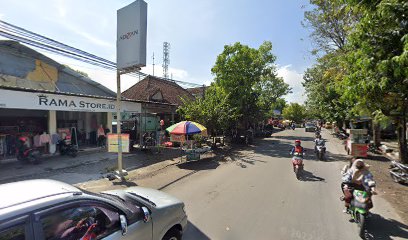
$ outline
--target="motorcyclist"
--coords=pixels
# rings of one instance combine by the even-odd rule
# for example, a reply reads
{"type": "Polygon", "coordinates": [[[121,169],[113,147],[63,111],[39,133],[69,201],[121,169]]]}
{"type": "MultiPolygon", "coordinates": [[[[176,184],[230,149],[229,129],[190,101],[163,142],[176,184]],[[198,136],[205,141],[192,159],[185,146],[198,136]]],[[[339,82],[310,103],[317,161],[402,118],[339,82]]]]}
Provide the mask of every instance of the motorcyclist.
{"type": "Polygon", "coordinates": [[[323,138],[322,140],[322,137],[319,133],[314,141],[315,145],[314,150],[316,154],[317,150],[317,146],[325,146],[325,142],[323,138]]]}
{"type": "Polygon", "coordinates": [[[371,199],[371,195],[377,194],[375,190],[375,182],[372,174],[369,170],[369,166],[361,159],[355,159],[353,162],[351,167],[344,173],[342,178],[344,187],[344,200],[346,209],[343,211],[346,212],[350,205],[351,201],[353,197],[353,189],[365,191],[370,194],[370,201],[368,204],[369,209],[373,207],[371,199]]]}
{"type": "MultiPolygon", "coordinates": [[[[295,154],[300,157],[303,158],[303,156],[305,152],[304,148],[301,145],[301,141],[299,140],[295,140],[295,145],[292,149],[290,153],[291,155],[295,155],[295,154]]],[[[295,164],[292,159],[293,168],[295,171],[295,164]]]]}

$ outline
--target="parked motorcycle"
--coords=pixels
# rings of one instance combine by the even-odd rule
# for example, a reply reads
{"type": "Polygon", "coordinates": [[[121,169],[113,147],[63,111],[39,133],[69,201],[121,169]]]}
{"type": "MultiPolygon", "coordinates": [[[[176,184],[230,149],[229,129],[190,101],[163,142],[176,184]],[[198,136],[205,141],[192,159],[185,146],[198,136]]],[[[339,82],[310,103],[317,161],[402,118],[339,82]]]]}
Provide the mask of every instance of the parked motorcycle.
{"type": "Polygon", "coordinates": [[[390,174],[394,181],[398,183],[408,184],[408,166],[398,162],[394,161],[393,160],[390,166],[390,174]]]}
{"type": "Polygon", "coordinates": [[[16,152],[17,160],[18,160],[22,162],[37,164],[40,163],[40,159],[41,153],[38,149],[34,148],[28,148],[26,145],[27,139],[23,137],[22,137],[18,139],[17,144],[16,152]]]}
{"type": "Polygon", "coordinates": [[[301,153],[296,152],[293,154],[292,163],[294,166],[294,171],[297,179],[300,180],[302,179],[303,173],[303,167],[304,169],[303,160],[303,154],[301,153]]]}
{"type": "Polygon", "coordinates": [[[66,155],[70,156],[74,158],[76,157],[78,153],[78,149],[73,144],[69,143],[68,143],[66,139],[61,139],[63,140],[59,140],[57,144],[59,148],[59,151],[61,155],[66,155]]]}

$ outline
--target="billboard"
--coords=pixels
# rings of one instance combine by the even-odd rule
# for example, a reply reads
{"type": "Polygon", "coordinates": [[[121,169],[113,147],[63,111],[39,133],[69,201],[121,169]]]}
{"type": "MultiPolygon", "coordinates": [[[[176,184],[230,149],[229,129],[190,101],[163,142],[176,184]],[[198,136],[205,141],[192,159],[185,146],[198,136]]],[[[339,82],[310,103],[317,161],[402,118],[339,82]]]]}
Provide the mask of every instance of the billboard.
{"type": "Polygon", "coordinates": [[[138,0],[117,11],[117,69],[121,70],[134,67],[142,67],[146,65],[146,52],[147,30],[147,3],[142,0],[138,0]]]}

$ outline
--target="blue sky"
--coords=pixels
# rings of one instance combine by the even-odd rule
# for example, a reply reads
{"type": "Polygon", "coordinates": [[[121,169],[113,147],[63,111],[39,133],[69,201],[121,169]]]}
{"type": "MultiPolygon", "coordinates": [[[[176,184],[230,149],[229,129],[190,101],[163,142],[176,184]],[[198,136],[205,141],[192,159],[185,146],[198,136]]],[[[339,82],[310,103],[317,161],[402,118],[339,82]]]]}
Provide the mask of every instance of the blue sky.
{"type": "MultiPolygon", "coordinates": [[[[156,60],[155,74],[162,77],[162,45],[165,40],[171,43],[170,58],[170,71],[175,79],[202,84],[209,84],[213,77],[210,70],[214,63],[217,55],[222,52],[224,45],[239,41],[252,47],[258,47],[263,41],[268,40],[273,43],[273,52],[277,57],[278,72],[295,91],[285,98],[291,102],[303,102],[305,98],[301,84],[303,71],[313,62],[309,52],[312,46],[308,38],[308,31],[301,26],[304,10],[301,5],[307,4],[307,0],[257,0],[253,1],[243,0],[171,0],[145,0],[148,4],[148,31],[147,60],[148,66],[141,71],[152,74],[152,55],[154,51],[156,60]]],[[[129,4],[132,0],[24,0],[0,0],[0,19],[113,61],[116,59],[116,10],[129,4]]],[[[116,86],[114,73],[58,56],[47,54],[56,60],[88,73],[95,80],[114,90],[116,86]]],[[[124,77],[122,83],[122,88],[126,89],[139,80],[132,77],[124,77]]]]}

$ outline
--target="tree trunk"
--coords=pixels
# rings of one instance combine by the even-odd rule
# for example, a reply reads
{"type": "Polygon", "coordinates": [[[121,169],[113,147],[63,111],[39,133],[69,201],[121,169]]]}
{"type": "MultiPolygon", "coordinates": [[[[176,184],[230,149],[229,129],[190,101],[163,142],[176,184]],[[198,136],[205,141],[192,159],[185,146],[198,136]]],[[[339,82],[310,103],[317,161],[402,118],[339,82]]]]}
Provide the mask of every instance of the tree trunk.
{"type": "Polygon", "coordinates": [[[375,121],[373,121],[372,124],[373,140],[374,145],[375,147],[379,147],[381,143],[381,131],[379,123],[375,121]]]}
{"type": "Polygon", "coordinates": [[[408,163],[408,155],[407,142],[406,133],[407,135],[406,117],[405,110],[402,118],[399,119],[397,129],[398,136],[399,154],[399,158],[402,164],[403,163],[408,163]]]}

